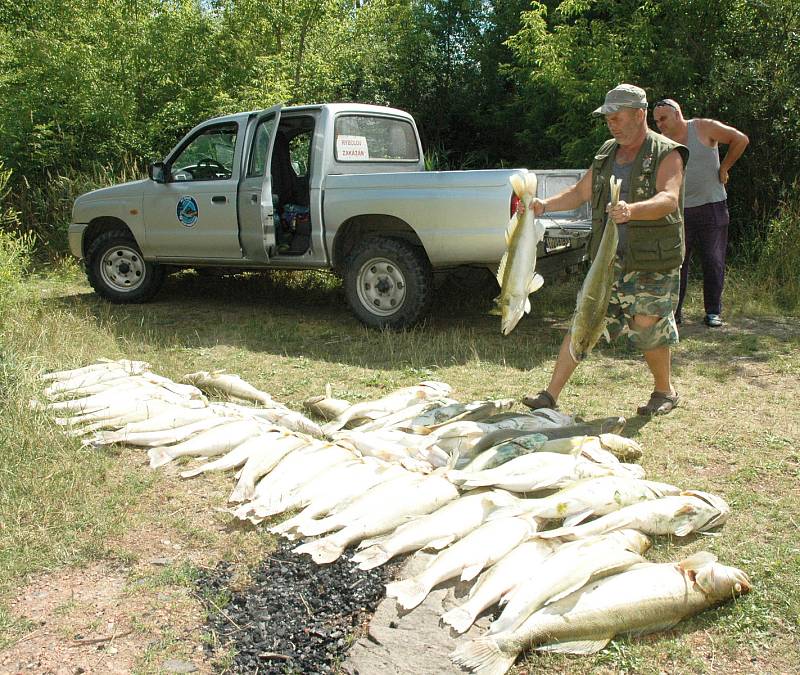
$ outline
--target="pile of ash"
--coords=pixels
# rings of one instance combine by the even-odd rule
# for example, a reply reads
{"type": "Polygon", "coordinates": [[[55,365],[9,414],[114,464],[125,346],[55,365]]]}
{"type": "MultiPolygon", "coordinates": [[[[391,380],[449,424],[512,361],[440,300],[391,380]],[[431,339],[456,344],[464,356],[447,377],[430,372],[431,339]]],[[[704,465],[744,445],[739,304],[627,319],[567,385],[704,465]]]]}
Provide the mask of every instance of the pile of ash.
{"type": "Polygon", "coordinates": [[[385,584],[397,568],[393,564],[365,572],[359,570],[344,556],[330,565],[318,566],[309,556],[294,554],[291,549],[297,544],[281,541],[276,549],[251,572],[252,583],[241,592],[230,589],[232,570],[228,563],[219,563],[213,571],[205,571],[197,581],[200,597],[211,598],[222,595],[232,598],[222,609],[207,601],[209,630],[214,632],[220,645],[235,651],[229,672],[270,674],[301,673],[305,675],[332,673],[336,665],[342,661],[356,631],[371,615],[385,594],[385,584]]]}

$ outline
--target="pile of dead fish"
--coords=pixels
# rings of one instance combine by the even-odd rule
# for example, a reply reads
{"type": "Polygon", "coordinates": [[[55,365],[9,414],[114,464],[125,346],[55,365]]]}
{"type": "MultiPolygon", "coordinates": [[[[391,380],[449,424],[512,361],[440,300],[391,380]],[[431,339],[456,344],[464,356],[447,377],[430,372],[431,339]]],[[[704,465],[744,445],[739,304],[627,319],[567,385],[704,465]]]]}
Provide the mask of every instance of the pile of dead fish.
{"type": "Polygon", "coordinates": [[[429,381],[395,391],[380,399],[351,404],[328,393],[305,402],[309,412],[328,421],[322,425],[288,408],[233,374],[203,372],[186,375],[181,384],[153,373],[145,362],[107,361],[74,370],[45,374],[47,407],[69,434],[83,437],[86,445],[120,444],[145,448],[153,469],[180,457],[201,458],[199,464],[180,473],[185,479],[209,471],[239,469],[230,498],[233,516],[256,524],[271,518],[270,530],[290,540],[306,540],[293,550],[308,554],[319,564],[335,562],[350,545],[359,548],[352,559],[363,570],[373,569],[398,556],[423,549],[440,551],[419,575],[387,584],[387,594],[407,610],[416,607],[436,585],[451,579],[476,580],[465,603],[443,614],[442,621],[458,633],[465,632],[482,612],[498,605],[502,607],[485,636],[462,644],[452,655],[453,661],[478,673],[505,673],[524,649],[584,654],[600,651],[616,634],[660,631],[695,613],[749,590],[749,581],[742,571],[719,564],[710,553],[698,553],[678,563],[654,564],[643,558],[653,536],[701,533],[724,524],[731,512],[723,499],[711,494],[646,480],[642,466],[626,463],[642,456],[638,443],[618,435],[624,420],[612,418],[585,423],[556,411],[510,412],[511,399],[458,403],[445,383],[429,381]],[[240,401],[210,402],[210,393],[240,401]],[[275,518],[291,511],[292,517],[276,523],[275,518]],[[544,529],[558,520],[560,527],[544,529]]]}

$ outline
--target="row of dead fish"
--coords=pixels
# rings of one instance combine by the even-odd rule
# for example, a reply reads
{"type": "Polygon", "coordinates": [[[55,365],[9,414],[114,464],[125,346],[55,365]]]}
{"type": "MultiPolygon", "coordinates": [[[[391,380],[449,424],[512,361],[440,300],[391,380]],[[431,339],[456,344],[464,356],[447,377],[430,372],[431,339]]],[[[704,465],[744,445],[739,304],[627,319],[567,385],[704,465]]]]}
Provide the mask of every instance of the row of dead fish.
{"type": "Polygon", "coordinates": [[[458,403],[445,383],[429,381],[395,391],[380,399],[353,404],[326,394],[306,401],[307,410],[327,421],[321,425],[281,404],[235,375],[218,372],[191,373],[180,384],[151,372],[146,363],[120,360],[45,375],[47,403],[31,403],[50,410],[69,434],[82,437],[87,445],[120,444],[144,448],[154,469],[180,457],[201,457],[203,462],[180,473],[185,478],[216,470],[238,469],[231,499],[233,516],[256,523],[288,513],[292,517],[270,525],[270,531],[301,542],[296,550],[310,554],[319,564],[335,561],[349,546],[358,546],[353,561],[362,569],[372,569],[400,555],[425,549],[439,552],[420,574],[388,584],[386,593],[407,610],[419,605],[436,585],[452,579],[475,581],[465,602],[442,615],[442,622],[463,634],[484,611],[499,604],[502,609],[484,637],[464,643],[452,656],[455,662],[478,673],[505,673],[525,648],[587,654],[600,650],[615,634],[663,629],[694,613],[750,589],[744,572],[721,565],[706,552],[674,564],[652,564],[643,557],[652,536],[704,532],[722,525],[729,516],[729,506],[718,496],[646,480],[642,466],[626,463],[642,456],[638,443],[618,435],[624,420],[613,418],[585,423],[551,409],[522,414],[510,412],[511,400],[458,403]],[[239,401],[210,402],[206,394],[219,394],[239,401]],[[560,528],[542,529],[551,520],[561,521],[560,528]]]}

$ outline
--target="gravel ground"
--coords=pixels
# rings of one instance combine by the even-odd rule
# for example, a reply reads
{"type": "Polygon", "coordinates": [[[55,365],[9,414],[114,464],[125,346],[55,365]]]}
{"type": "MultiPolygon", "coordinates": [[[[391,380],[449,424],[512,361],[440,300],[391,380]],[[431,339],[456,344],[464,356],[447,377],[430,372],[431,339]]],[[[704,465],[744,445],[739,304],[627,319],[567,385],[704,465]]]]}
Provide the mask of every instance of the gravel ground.
{"type": "Polygon", "coordinates": [[[353,640],[353,636],[368,619],[385,595],[385,584],[391,577],[396,565],[383,566],[369,571],[358,570],[346,554],[330,565],[319,566],[307,555],[297,555],[290,550],[297,544],[284,541],[250,573],[252,582],[242,591],[230,589],[232,570],[229,564],[221,563],[212,571],[205,572],[198,581],[200,595],[213,598],[228,595],[232,600],[221,610],[208,602],[209,617],[208,628],[215,633],[221,646],[235,651],[230,673],[300,673],[314,675],[334,672],[334,667],[342,661],[353,640]]]}

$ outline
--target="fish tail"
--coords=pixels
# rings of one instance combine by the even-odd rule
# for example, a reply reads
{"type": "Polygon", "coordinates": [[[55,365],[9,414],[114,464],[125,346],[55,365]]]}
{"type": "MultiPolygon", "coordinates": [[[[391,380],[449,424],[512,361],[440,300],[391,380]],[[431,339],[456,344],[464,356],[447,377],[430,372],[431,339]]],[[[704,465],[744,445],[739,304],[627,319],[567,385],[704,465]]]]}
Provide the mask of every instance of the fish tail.
{"type": "Polygon", "coordinates": [[[442,615],[442,621],[452,627],[457,633],[465,633],[474,622],[474,617],[468,610],[463,607],[457,607],[442,615]]]}
{"type": "Polygon", "coordinates": [[[429,592],[429,588],[412,576],[411,578],[405,579],[387,584],[387,597],[395,597],[398,603],[405,609],[412,609],[420,604],[425,599],[429,592]]]}
{"type": "Polygon", "coordinates": [[[296,530],[302,535],[307,537],[319,535],[334,529],[330,527],[330,521],[327,517],[320,519],[310,519],[297,526],[296,530]]]}
{"type": "Polygon", "coordinates": [[[363,570],[367,570],[372,569],[381,565],[388,561],[391,557],[389,553],[379,545],[374,545],[356,554],[358,559],[354,556],[353,560],[359,563],[358,567],[363,570]]]}
{"type": "Polygon", "coordinates": [[[180,473],[181,478],[191,478],[201,474],[206,471],[207,463],[193,469],[187,470],[180,473]]]}
{"type": "Polygon", "coordinates": [[[516,659],[517,654],[509,655],[501,650],[495,638],[488,636],[469,641],[456,649],[450,656],[453,662],[481,675],[502,675],[510,669],[516,659]]]}
{"type": "Polygon", "coordinates": [[[340,557],[343,551],[343,547],[327,538],[323,538],[298,546],[292,550],[296,553],[308,553],[317,564],[321,564],[332,563],[340,557]]]}
{"type": "Polygon", "coordinates": [[[468,472],[461,470],[452,469],[446,472],[446,478],[452,483],[457,486],[462,484],[467,481],[468,477],[468,472]]]}
{"type": "Polygon", "coordinates": [[[293,518],[291,518],[269,528],[267,529],[271,533],[286,536],[289,538],[289,533],[293,531],[297,525],[297,521],[293,518]]]}
{"type": "Polygon", "coordinates": [[[150,460],[150,467],[154,469],[165,465],[172,461],[173,457],[169,453],[167,447],[156,447],[154,448],[150,448],[147,453],[150,460]]]}

